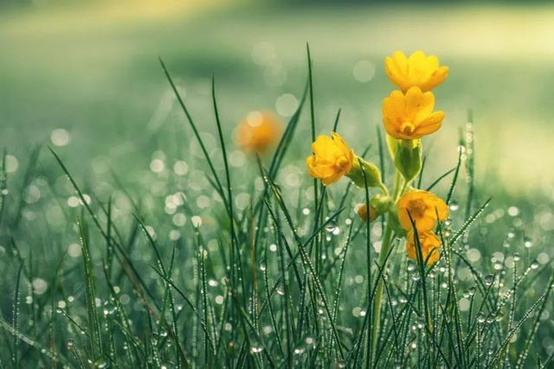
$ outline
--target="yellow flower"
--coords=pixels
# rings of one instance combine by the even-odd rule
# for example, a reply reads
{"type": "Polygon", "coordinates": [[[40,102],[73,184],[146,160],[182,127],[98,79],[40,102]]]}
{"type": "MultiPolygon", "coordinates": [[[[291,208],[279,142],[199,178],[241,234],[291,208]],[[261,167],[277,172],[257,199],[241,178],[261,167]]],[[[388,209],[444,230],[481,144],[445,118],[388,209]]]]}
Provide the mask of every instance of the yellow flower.
{"type": "MultiPolygon", "coordinates": [[[[441,243],[438,237],[433,233],[433,232],[429,231],[428,232],[418,233],[419,243],[421,248],[422,258],[424,262],[428,265],[432,265],[437,262],[440,258],[439,250],[441,243]]],[[[411,259],[417,261],[418,259],[417,247],[416,247],[414,234],[413,230],[408,232],[407,236],[406,249],[407,256],[411,259]]]]}
{"type": "Polygon", "coordinates": [[[415,85],[423,91],[428,91],[441,84],[446,78],[448,74],[448,67],[444,66],[439,66],[439,59],[435,56],[427,56],[421,51],[415,51],[408,59],[403,52],[397,51],[391,56],[386,58],[385,63],[386,72],[391,82],[405,92],[415,85]]]}
{"type": "Polygon", "coordinates": [[[270,112],[261,112],[255,111],[249,113],[245,119],[240,123],[236,131],[235,140],[240,147],[245,151],[249,152],[262,153],[266,151],[278,141],[282,131],[282,124],[278,118],[270,112]]]}
{"type": "Polygon", "coordinates": [[[344,175],[348,174],[354,165],[355,156],[353,150],[348,147],[345,142],[339,134],[333,132],[331,137],[327,136],[321,135],[312,144],[313,155],[307,157],[306,162],[309,171],[309,175],[322,181],[324,185],[328,185],[337,181],[344,175]]]}
{"type": "Polygon", "coordinates": [[[423,93],[419,87],[411,87],[405,95],[401,92],[397,90],[392,92],[389,97],[385,98],[382,105],[383,121],[385,129],[389,135],[397,139],[408,140],[414,140],[430,134],[436,131],[441,127],[444,116],[444,112],[440,111],[433,112],[435,101],[434,95],[430,92],[423,93]]]}
{"type": "Polygon", "coordinates": [[[414,190],[404,195],[397,203],[398,211],[398,218],[402,228],[408,231],[412,230],[412,224],[410,220],[410,215],[415,223],[418,232],[424,232],[432,230],[436,225],[437,220],[444,221],[448,216],[448,208],[445,202],[430,192],[419,190],[414,190]]]}
{"type": "MultiPolygon", "coordinates": [[[[366,204],[359,204],[356,209],[357,214],[363,222],[367,222],[368,220],[367,209],[366,204]]],[[[377,217],[377,213],[374,207],[370,205],[369,218],[369,222],[373,222],[377,217]]]]}

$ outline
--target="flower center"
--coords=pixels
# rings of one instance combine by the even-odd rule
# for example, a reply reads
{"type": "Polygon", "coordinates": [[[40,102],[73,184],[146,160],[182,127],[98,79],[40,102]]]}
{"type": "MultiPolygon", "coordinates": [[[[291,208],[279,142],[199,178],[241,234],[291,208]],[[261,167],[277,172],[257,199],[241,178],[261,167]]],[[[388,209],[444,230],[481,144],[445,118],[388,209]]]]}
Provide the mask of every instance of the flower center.
{"type": "Polygon", "coordinates": [[[414,200],[410,202],[409,207],[409,211],[411,215],[414,219],[423,217],[426,209],[427,208],[423,200],[417,199],[419,200],[414,200]]]}
{"type": "Polygon", "coordinates": [[[410,121],[404,121],[401,125],[400,129],[402,133],[406,134],[407,135],[411,135],[415,130],[415,125],[410,121]]]}
{"type": "Polygon", "coordinates": [[[344,156],[340,156],[337,160],[336,165],[338,168],[343,169],[347,167],[349,163],[348,159],[344,156]]]}

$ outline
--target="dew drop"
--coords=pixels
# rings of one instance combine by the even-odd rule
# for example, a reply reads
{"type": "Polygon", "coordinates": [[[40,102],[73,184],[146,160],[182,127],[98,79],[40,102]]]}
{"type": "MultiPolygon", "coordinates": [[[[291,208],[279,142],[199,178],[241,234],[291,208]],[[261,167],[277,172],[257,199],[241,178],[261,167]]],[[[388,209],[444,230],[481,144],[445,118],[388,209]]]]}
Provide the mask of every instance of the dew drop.
{"type": "Polygon", "coordinates": [[[478,314],[477,319],[478,323],[482,324],[485,323],[486,319],[485,315],[483,313],[479,313],[479,316],[478,314]]]}
{"type": "Polygon", "coordinates": [[[524,239],[524,244],[525,248],[531,248],[533,245],[531,238],[526,236],[524,239]]]}
{"type": "Polygon", "coordinates": [[[337,227],[336,224],[335,224],[331,222],[332,223],[328,223],[325,227],[325,230],[330,233],[334,232],[337,227]]]}
{"type": "Polygon", "coordinates": [[[251,347],[250,352],[253,354],[257,354],[262,352],[263,350],[263,348],[261,347],[253,347],[255,346],[251,347]]]}

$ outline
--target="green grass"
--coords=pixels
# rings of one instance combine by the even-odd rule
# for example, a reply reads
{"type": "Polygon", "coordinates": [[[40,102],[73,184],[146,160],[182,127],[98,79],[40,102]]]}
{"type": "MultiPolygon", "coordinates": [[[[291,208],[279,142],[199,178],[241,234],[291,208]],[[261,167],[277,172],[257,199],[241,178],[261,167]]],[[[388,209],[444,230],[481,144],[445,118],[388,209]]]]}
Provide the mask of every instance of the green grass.
{"type": "MultiPolygon", "coordinates": [[[[133,178],[113,168],[104,175],[91,176],[69,157],[72,151],[40,148],[30,153],[15,177],[6,172],[9,152],[3,153],[0,233],[2,310],[0,367],[218,367],[443,367],[458,368],[551,367],[553,358],[551,291],[554,281],[549,255],[545,253],[546,235],[530,240],[525,222],[516,208],[474,184],[474,167],[480,166],[472,154],[476,148],[472,118],[463,128],[457,160],[450,162],[444,174],[425,169],[417,182],[448,201],[452,216],[438,227],[443,246],[442,260],[431,269],[405,258],[402,240],[394,237],[388,254],[377,253],[383,242],[384,219],[365,225],[353,213],[354,204],[368,200],[370,192],[356,189],[345,180],[328,188],[308,179],[300,153],[309,145],[313,135],[324,127],[333,127],[339,132],[354,127],[339,114],[327,123],[321,120],[318,102],[320,78],[310,62],[296,93],[301,99],[274,154],[263,158],[244,158],[246,164],[236,165],[236,154],[225,134],[225,101],[213,78],[209,109],[198,112],[180,92],[171,68],[162,68],[182,110],[185,125],[163,126],[152,137],[159,147],[154,157],[165,164],[164,170],[141,169],[133,178]],[[184,176],[171,169],[175,160],[181,158],[183,141],[196,146],[184,176]],[[217,138],[204,135],[200,127],[217,132],[217,138]],[[379,300],[380,316],[372,307],[379,300]],[[175,132],[187,138],[176,142],[175,132]]],[[[369,135],[367,154],[384,169],[386,183],[391,183],[393,166],[376,135],[369,135]]],[[[433,166],[439,152],[437,148],[426,158],[426,169],[433,166]]]]}

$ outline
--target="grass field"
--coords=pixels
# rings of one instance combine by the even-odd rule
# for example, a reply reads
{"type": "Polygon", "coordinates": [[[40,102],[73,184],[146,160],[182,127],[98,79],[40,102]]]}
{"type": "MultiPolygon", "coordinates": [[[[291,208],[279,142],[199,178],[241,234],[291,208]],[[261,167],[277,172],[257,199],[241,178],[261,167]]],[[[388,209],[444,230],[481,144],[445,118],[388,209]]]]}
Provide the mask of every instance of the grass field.
{"type": "Polygon", "coordinates": [[[0,311],[0,367],[264,367],[551,367],[554,350],[554,313],[551,296],[554,172],[550,161],[553,112],[549,93],[554,74],[554,6],[436,5],[284,7],[220,1],[207,4],[162,2],[156,7],[149,2],[36,7],[0,12],[0,134],[2,154],[0,222],[0,311]],[[381,101],[393,89],[384,72],[383,58],[398,49],[410,52],[419,48],[437,56],[451,69],[447,82],[436,90],[437,107],[447,113],[443,129],[423,142],[427,159],[419,184],[425,189],[444,173],[455,169],[434,185],[432,190],[448,202],[451,217],[439,226],[444,250],[440,262],[432,268],[405,259],[401,238],[395,238],[384,272],[378,262],[386,224],[382,217],[366,228],[354,212],[354,204],[365,202],[365,193],[344,181],[325,188],[308,177],[304,160],[311,152],[312,132],[329,134],[341,109],[338,131],[359,154],[369,147],[366,159],[383,164],[385,184],[392,186],[394,169],[376,132],[381,128],[381,101]],[[291,127],[276,152],[262,157],[260,162],[239,150],[232,137],[238,123],[252,110],[274,110],[291,127]],[[161,56],[200,133],[201,146],[157,58],[161,56]],[[376,291],[381,280],[385,286],[379,330],[373,337],[376,291]],[[308,77],[306,42],[310,44],[313,67],[313,93],[302,99],[308,77]],[[221,133],[211,98],[214,73],[221,133]],[[472,152],[458,161],[460,146],[472,152]]]}

